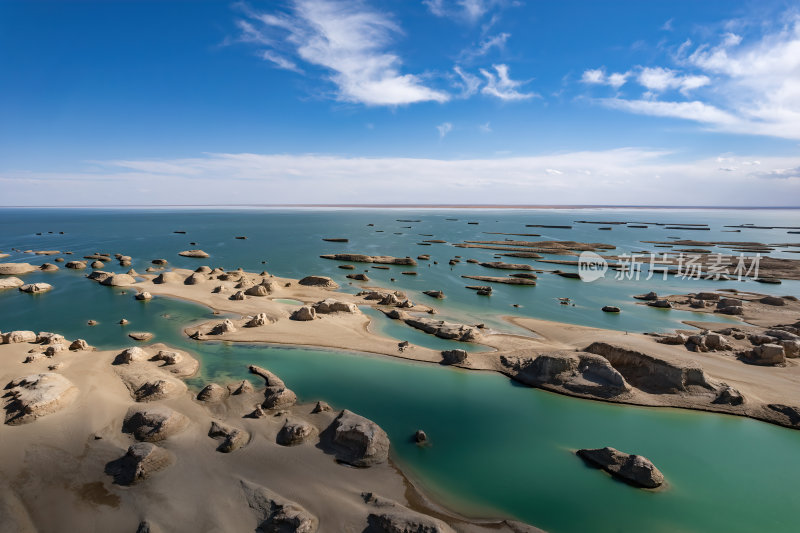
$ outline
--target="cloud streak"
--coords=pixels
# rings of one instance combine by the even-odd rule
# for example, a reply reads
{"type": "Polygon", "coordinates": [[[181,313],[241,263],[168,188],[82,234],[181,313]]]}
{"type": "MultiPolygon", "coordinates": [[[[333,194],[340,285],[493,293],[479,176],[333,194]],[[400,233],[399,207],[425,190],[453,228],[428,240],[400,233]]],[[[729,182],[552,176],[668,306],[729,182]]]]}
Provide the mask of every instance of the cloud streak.
{"type": "Polygon", "coordinates": [[[261,13],[243,5],[241,10],[246,18],[236,22],[241,34],[239,40],[262,47],[261,57],[283,69],[301,72],[300,66],[286,56],[289,52],[307,64],[322,68],[328,72],[328,79],[336,85],[338,100],[374,106],[394,106],[425,102],[446,102],[450,97],[447,93],[428,87],[418,75],[401,73],[402,62],[398,54],[388,51],[393,39],[402,34],[400,27],[387,15],[370,9],[358,2],[347,2],[339,0],[293,0],[287,12],[261,13]]]}
{"type": "Polygon", "coordinates": [[[751,205],[780,206],[800,199],[800,158],[760,158],[757,166],[751,157],[725,156],[723,171],[718,157],[675,163],[667,152],[627,148],[603,151],[582,151],[525,157],[450,160],[394,157],[372,158],[314,154],[298,155],[274,154],[212,154],[194,158],[163,160],[118,160],[92,163],[93,172],[51,173],[0,173],[4,205],[29,205],[32,198],[54,204],[85,204],[88,197],[96,204],[172,204],[387,203],[540,204],[571,205],[751,205]],[[769,187],[763,186],[766,178],[771,178],[769,187]],[[40,195],[44,186],[51,193],[40,195]]]}

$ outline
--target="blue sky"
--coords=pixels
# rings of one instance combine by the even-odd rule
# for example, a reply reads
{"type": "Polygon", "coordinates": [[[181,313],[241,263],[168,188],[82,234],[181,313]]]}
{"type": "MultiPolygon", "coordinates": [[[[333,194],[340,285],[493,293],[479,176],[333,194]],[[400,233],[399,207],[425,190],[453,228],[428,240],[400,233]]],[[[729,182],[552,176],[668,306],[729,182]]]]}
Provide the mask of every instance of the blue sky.
{"type": "Polygon", "coordinates": [[[3,1],[0,7],[0,205],[37,204],[402,203],[800,205],[800,9],[795,1],[639,1],[389,0],[379,1],[295,0],[260,2],[62,1],[3,1]]]}

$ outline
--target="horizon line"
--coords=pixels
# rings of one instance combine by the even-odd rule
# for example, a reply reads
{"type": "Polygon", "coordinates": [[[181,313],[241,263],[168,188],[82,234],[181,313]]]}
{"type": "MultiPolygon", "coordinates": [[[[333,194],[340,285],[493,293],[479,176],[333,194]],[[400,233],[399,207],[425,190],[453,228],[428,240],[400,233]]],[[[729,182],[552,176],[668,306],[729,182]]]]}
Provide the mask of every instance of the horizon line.
{"type": "Polygon", "coordinates": [[[370,209],[381,208],[442,209],[592,209],[613,208],[646,209],[745,209],[751,210],[766,209],[800,209],[800,206],[743,206],[739,205],[721,206],[697,205],[688,206],[684,205],[648,205],[626,204],[406,204],[402,203],[392,204],[374,204],[370,203],[360,204],[349,203],[345,204],[314,204],[286,203],[284,204],[109,204],[99,205],[95,204],[87,205],[0,205],[0,209],[35,209],[58,208],[81,209],[126,208],[168,208],[172,207],[223,208],[360,208],[370,209]]]}

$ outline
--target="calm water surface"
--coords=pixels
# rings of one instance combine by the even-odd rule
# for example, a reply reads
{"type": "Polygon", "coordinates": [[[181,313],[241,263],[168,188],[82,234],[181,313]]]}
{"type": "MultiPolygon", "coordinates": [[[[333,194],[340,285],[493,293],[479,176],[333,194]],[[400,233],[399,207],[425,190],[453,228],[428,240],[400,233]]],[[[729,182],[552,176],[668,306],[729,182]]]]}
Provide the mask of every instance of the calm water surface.
{"type": "MultiPolygon", "coordinates": [[[[192,351],[202,360],[202,372],[189,384],[247,378],[247,364],[260,364],[278,373],[304,402],[323,399],[337,407],[347,407],[378,422],[390,435],[395,460],[428,492],[468,515],[509,515],[554,532],[681,531],[798,531],[800,432],[740,418],[677,410],[625,407],[576,399],[518,386],[503,376],[340,352],[190,341],[179,333],[184,324],[213,317],[207,308],[166,298],[135,302],[131,290],[104,287],[84,279],[85,272],[62,271],[25,275],[25,281],[47,281],[56,287],[48,294],[32,296],[13,291],[0,292],[0,330],[25,329],[57,331],[106,349],[132,344],[125,334],[132,330],[152,331],[156,340],[192,351]],[[609,445],[650,457],[665,474],[670,488],[658,493],[639,491],[584,466],[571,452],[577,448],[609,445]],[[419,449],[409,438],[419,427],[429,434],[433,446],[419,449]],[[132,322],[126,329],[116,324],[123,316],[132,322]],[[93,328],[85,324],[90,317],[101,323],[93,328]]],[[[679,326],[681,320],[716,318],[711,315],[657,310],[633,305],[631,295],[654,290],[664,294],[727,287],[784,295],[800,295],[795,281],[776,286],[734,282],[604,280],[589,284],[543,273],[536,287],[499,286],[488,299],[466,289],[461,274],[499,275],[479,266],[462,263],[452,268],[446,262],[456,255],[492,260],[492,251],[454,248],[446,244],[417,246],[423,239],[464,240],[503,240],[480,232],[542,233],[542,239],[608,242],[627,252],[648,248],[641,240],[667,240],[667,235],[704,240],[741,240],[777,243],[800,241],[783,230],[744,230],[740,233],[722,233],[725,224],[799,225],[798,211],[644,211],[640,210],[564,211],[224,211],[0,210],[0,248],[73,250],[78,257],[96,251],[133,255],[135,269],[144,270],[152,258],[166,257],[173,266],[192,267],[204,264],[268,271],[280,276],[329,275],[353,292],[337,262],[317,258],[319,254],[346,251],[402,256],[429,253],[438,265],[419,264],[417,277],[398,275],[408,267],[368,271],[375,284],[394,286],[458,319],[480,321],[512,331],[498,316],[514,314],[631,331],[667,330],[679,326]],[[661,228],[597,230],[595,226],[574,224],[572,230],[525,228],[525,224],[570,224],[575,220],[630,220],[711,224],[712,231],[678,232],[661,228]],[[213,255],[208,261],[180,258],[175,252],[197,246],[213,255]],[[443,289],[448,297],[440,303],[418,293],[428,289],[443,289]],[[598,309],[606,304],[622,306],[624,313],[611,317],[598,309]],[[349,237],[350,243],[322,243],[321,237],[349,237]],[[558,297],[572,297],[576,307],[558,305],[558,297]],[[399,222],[395,219],[415,219],[420,223],[399,222]]],[[[419,333],[369,311],[377,331],[439,350],[459,344],[419,333]]],[[[15,253],[5,261],[46,262],[47,258],[15,253]]]]}

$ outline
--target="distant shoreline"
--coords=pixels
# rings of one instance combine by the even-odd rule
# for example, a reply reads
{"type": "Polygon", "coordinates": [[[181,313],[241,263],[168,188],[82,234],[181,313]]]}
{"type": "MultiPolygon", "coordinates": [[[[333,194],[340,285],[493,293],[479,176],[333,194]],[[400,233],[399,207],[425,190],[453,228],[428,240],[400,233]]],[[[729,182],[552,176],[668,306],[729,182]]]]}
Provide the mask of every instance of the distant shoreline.
{"type": "Polygon", "coordinates": [[[800,206],[706,206],[700,205],[692,206],[646,205],[519,205],[497,204],[174,204],[152,205],[134,204],[122,205],[56,205],[52,206],[32,205],[0,205],[0,209],[147,209],[192,208],[212,209],[217,208],[272,209],[455,209],[476,210],[480,209],[493,210],[569,210],[592,209],[690,210],[697,209],[722,210],[740,209],[749,210],[800,210],[800,206]]]}

